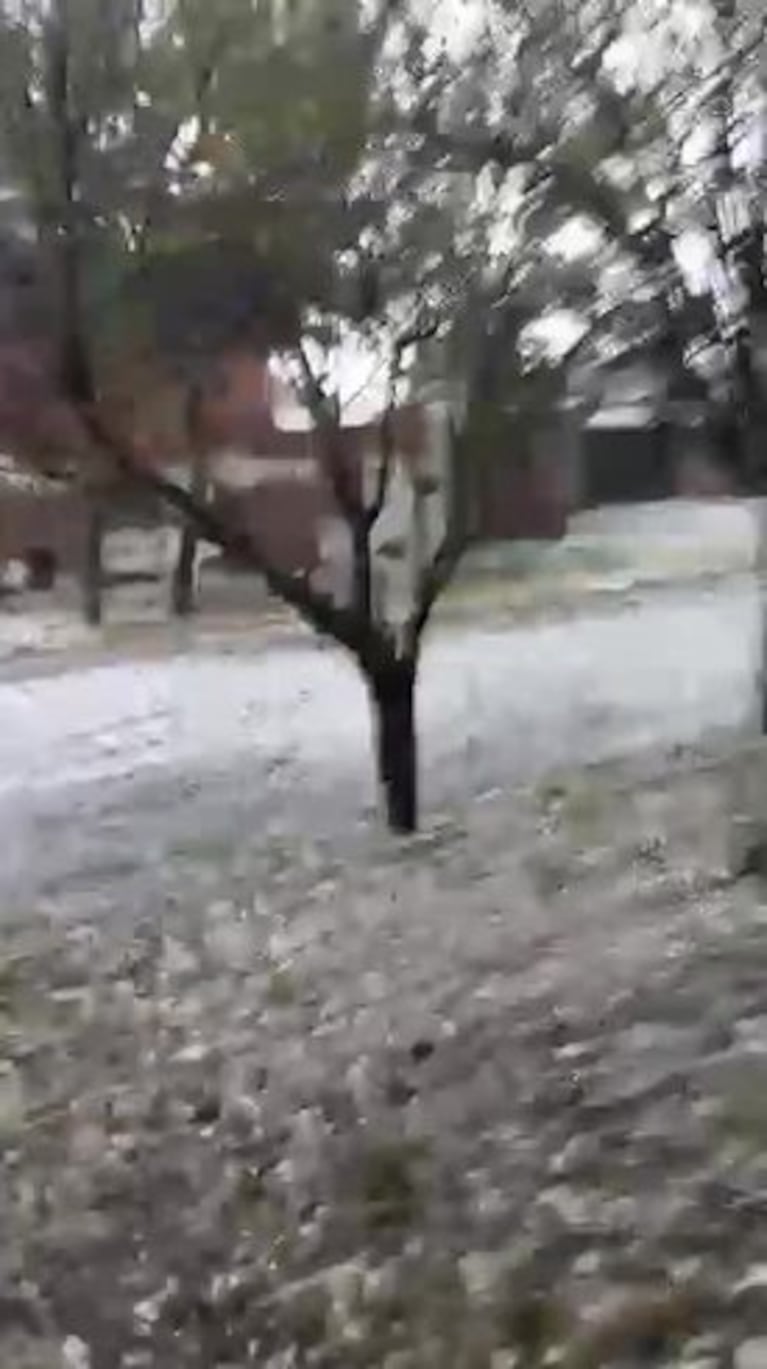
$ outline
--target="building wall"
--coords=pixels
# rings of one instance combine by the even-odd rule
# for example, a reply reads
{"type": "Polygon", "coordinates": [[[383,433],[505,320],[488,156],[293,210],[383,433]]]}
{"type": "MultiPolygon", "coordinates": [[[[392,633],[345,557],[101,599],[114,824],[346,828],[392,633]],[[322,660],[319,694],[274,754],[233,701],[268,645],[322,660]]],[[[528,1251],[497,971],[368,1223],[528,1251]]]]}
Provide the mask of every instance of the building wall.
{"type": "Polygon", "coordinates": [[[0,563],[23,558],[32,548],[45,548],[52,551],[61,570],[67,572],[76,570],[82,563],[85,531],[84,509],[77,493],[73,491],[42,493],[0,489],[0,563]]]}
{"type": "Polygon", "coordinates": [[[727,477],[714,458],[706,429],[656,424],[627,429],[602,427],[584,430],[581,449],[582,485],[579,507],[593,507],[600,504],[633,503],[666,499],[676,496],[699,497],[715,497],[727,492],[727,477]]]}
{"type": "Polygon", "coordinates": [[[564,535],[574,500],[576,459],[572,427],[567,418],[558,418],[520,431],[511,417],[503,433],[494,443],[494,449],[477,453],[474,472],[474,523],[477,540],[491,542],[510,540],[556,540],[564,535]]]}
{"type": "MultiPolygon", "coordinates": [[[[319,576],[342,598],[350,583],[349,539],[318,462],[317,437],[312,432],[277,428],[272,411],[274,396],[265,361],[258,357],[231,357],[225,377],[207,398],[203,425],[210,485],[221,510],[234,527],[253,533],[270,559],[283,569],[319,576]]],[[[437,403],[427,409],[413,404],[397,412],[394,425],[397,457],[386,508],[373,537],[379,579],[404,597],[420,562],[432,554],[443,532],[449,475],[446,411],[437,403]],[[414,506],[412,476],[427,477],[430,484],[414,506]],[[405,538],[406,545],[399,561],[386,555],[386,545],[405,538]]],[[[556,538],[564,532],[568,505],[566,464],[562,459],[561,435],[548,434],[530,463],[522,465],[507,456],[484,467],[477,494],[478,534],[488,540],[522,537],[556,538]]],[[[0,487],[0,562],[22,556],[31,547],[49,547],[63,572],[73,572],[81,565],[85,534],[85,514],[77,491],[47,494],[9,492],[0,487]]],[[[376,424],[342,429],[335,453],[355,481],[373,480],[380,452],[380,430],[376,424]]],[[[127,528],[171,527],[175,521],[162,511],[143,512],[127,508],[121,499],[110,510],[110,519],[127,528]]],[[[178,445],[147,444],[146,453],[171,477],[187,484],[189,471],[178,445]]],[[[148,571],[158,563],[157,536],[142,540],[137,531],[127,553],[125,535],[115,543],[115,557],[138,561],[145,541],[148,571]]]]}
{"type": "Polygon", "coordinates": [[[477,536],[480,541],[525,540],[557,540],[565,534],[570,509],[569,480],[562,463],[554,453],[537,455],[524,467],[509,459],[497,458],[487,464],[483,472],[477,496],[477,536]]]}
{"type": "Polygon", "coordinates": [[[710,447],[710,443],[704,431],[694,429],[675,434],[673,439],[674,461],[673,467],[674,493],[681,496],[704,498],[713,498],[728,493],[729,485],[727,474],[716,461],[710,447]]]}
{"type": "Polygon", "coordinates": [[[321,520],[327,513],[328,505],[327,498],[317,483],[308,484],[274,478],[252,489],[234,491],[221,488],[216,491],[214,502],[227,524],[238,531],[251,534],[271,562],[284,571],[311,573],[318,565],[321,520]]]}
{"type": "Polygon", "coordinates": [[[125,527],[108,530],[104,538],[103,559],[105,568],[109,574],[117,576],[151,576],[159,580],[170,574],[177,559],[179,539],[179,530],[168,523],[149,528],[125,527]]]}

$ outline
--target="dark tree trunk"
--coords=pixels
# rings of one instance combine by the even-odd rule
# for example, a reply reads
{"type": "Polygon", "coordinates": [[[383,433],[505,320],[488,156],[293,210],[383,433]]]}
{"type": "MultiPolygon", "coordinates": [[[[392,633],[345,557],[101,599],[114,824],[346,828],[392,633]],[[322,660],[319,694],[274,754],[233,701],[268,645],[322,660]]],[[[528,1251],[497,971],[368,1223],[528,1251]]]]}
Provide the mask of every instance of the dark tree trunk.
{"type": "Polygon", "coordinates": [[[196,607],[195,580],[195,568],[198,540],[196,532],[189,523],[185,523],[181,530],[178,556],[173,574],[171,604],[173,614],[178,617],[188,617],[193,613],[196,607]]]}
{"type": "MultiPolygon", "coordinates": [[[[181,530],[178,556],[172,580],[171,609],[175,616],[186,617],[192,614],[196,608],[195,575],[198,541],[197,531],[191,523],[185,522],[181,530]]],[[[207,469],[206,454],[201,432],[203,393],[200,383],[192,383],[187,394],[185,420],[191,463],[191,475],[190,492],[198,503],[204,503],[207,495],[207,469]]]]}
{"type": "Polygon", "coordinates": [[[383,797],[388,824],[392,831],[402,834],[412,834],[418,827],[418,788],[415,701],[416,663],[411,659],[393,661],[376,671],[369,682],[376,729],[378,777],[383,797]]]}
{"type": "Polygon", "coordinates": [[[94,628],[101,624],[103,616],[103,590],[104,586],[103,565],[103,545],[105,529],[105,519],[103,502],[99,496],[86,495],[86,519],[85,540],[82,573],[83,612],[86,623],[94,628]]]}
{"type": "Polygon", "coordinates": [[[352,531],[353,577],[352,595],[354,605],[358,613],[369,620],[372,610],[372,563],[370,543],[370,529],[364,525],[359,525],[352,531]]]}
{"type": "Polygon", "coordinates": [[[757,526],[756,572],[759,612],[759,626],[760,638],[757,682],[760,732],[763,737],[767,737],[767,496],[762,495],[756,514],[757,526]]]}

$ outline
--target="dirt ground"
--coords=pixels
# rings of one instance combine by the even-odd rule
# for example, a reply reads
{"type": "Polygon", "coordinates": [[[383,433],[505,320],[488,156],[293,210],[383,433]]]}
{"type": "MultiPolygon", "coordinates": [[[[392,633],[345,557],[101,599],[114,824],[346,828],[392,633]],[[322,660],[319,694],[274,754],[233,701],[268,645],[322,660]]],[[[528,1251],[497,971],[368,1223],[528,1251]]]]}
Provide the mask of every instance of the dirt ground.
{"type": "Polygon", "coordinates": [[[767,1367],[767,904],[746,812],[762,780],[763,762],[726,737],[712,747],[556,775],[524,791],[477,800],[466,813],[400,845],[359,828],[344,841],[261,836],[235,858],[200,836],[157,873],[154,906],[123,907],[104,869],[90,897],[61,887],[8,917],[0,939],[0,1364],[11,1369],[206,1369],[383,1366],[387,1369],[525,1369],[695,1365],[699,1369],[767,1367]]]}

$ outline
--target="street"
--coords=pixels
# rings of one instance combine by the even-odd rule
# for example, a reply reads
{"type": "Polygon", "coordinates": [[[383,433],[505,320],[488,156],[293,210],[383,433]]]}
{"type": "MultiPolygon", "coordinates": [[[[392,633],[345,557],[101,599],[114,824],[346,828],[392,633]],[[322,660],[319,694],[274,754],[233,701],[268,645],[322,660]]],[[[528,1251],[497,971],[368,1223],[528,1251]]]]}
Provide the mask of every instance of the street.
{"type": "MultiPolygon", "coordinates": [[[[313,836],[339,834],[370,815],[374,795],[367,700],[355,671],[338,652],[309,643],[280,646],[252,655],[197,654],[59,673],[0,684],[0,797],[7,832],[2,884],[14,901],[90,867],[139,866],[146,873],[197,838],[253,842],[259,833],[299,831],[313,836]]],[[[639,751],[645,747],[693,741],[713,728],[736,726],[746,720],[753,696],[757,617],[754,585],[744,579],[706,592],[691,590],[642,596],[613,612],[504,630],[469,629],[438,632],[425,650],[419,700],[425,816],[497,788],[515,786],[555,768],[639,751]]]]}

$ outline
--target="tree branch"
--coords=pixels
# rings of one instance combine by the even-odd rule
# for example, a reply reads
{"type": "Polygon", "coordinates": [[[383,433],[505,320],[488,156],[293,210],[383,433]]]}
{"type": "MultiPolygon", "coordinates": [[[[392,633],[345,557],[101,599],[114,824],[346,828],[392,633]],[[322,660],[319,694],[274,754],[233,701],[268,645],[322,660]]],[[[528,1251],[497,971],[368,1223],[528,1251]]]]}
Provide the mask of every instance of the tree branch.
{"type": "Polygon", "coordinates": [[[379,425],[380,452],[374,496],[365,513],[368,529],[372,528],[380,516],[387,498],[395,452],[394,418],[396,401],[396,387],[401,374],[403,353],[410,347],[435,337],[440,324],[435,320],[428,325],[416,327],[401,335],[396,341],[389,374],[387,401],[379,425]]]}
{"type": "Polygon", "coordinates": [[[331,597],[315,590],[305,576],[286,572],[273,563],[251,533],[236,531],[205,501],[138,461],[130,443],[113,429],[100,410],[98,388],[84,322],[81,275],[84,247],[81,234],[83,219],[79,204],[80,132],[72,102],[69,0],[56,0],[47,56],[46,86],[55,128],[56,214],[49,230],[53,260],[58,272],[60,323],[57,340],[59,393],[71,408],[94,458],[103,458],[119,474],[153,494],[188,521],[201,537],[221,547],[233,561],[263,576],[269,588],[295,610],[315,631],[333,638],[354,656],[362,669],[370,673],[392,653],[388,634],[375,628],[368,614],[359,613],[356,603],[350,609],[337,606],[331,597]]]}
{"type": "MultiPolygon", "coordinates": [[[[435,118],[422,112],[416,119],[391,127],[388,131],[418,138],[431,161],[434,155],[453,164],[455,169],[473,172],[488,164],[493,164],[505,171],[535,163],[545,151],[549,143],[544,137],[527,140],[501,133],[475,136],[466,133],[458,134],[439,128],[435,118]]],[[[415,149],[410,153],[411,160],[418,159],[419,154],[415,149]]]]}
{"type": "Polygon", "coordinates": [[[388,402],[379,422],[379,439],[380,449],[376,481],[376,489],[372,502],[368,505],[365,515],[368,528],[372,529],[382,512],[388,493],[395,452],[394,416],[392,404],[388,402]]]}
{"type": "Polygon", "coordinates": [[[121,441],[104,423],[95,405],[77,404],[76,411],[89,439],[117,468],[126,478],[158,496],[166,504],[193,525],[202,538],[219,546],[237,564],[263,576],[269,589],[286,602],[317,632],[334,638],[363,664],[381,650],[367,623],[353,611],[337,606],[330,597],[313,589],[305,576],[284,571],[270,561],[251,533],[233,531],[213,508],[155,470],[138,463],[128,444],[121,441]]]}
{"type": "Polygon", "coordinates": [[[363,496],[354,487],[347,461],[339,440],[339,421],[336,413],[331,410],[331,402],[310,363],[304,344],[300,340],[295,349],[302,373],[306,398],[319,434],[321,454],[321,467],[328,480],[335,501],[350,527],[354,530],[365,525],[365,509],[363,496]]]}

